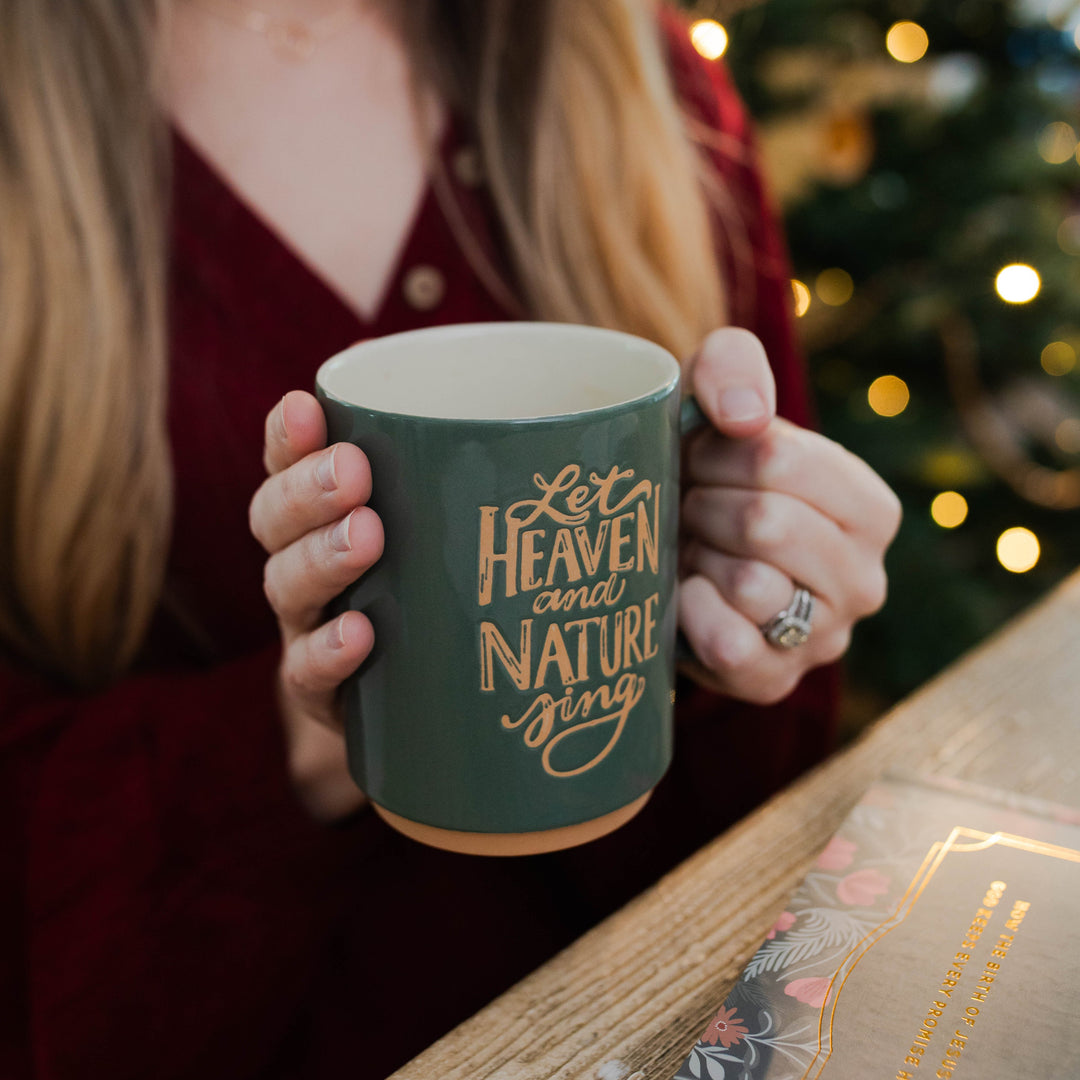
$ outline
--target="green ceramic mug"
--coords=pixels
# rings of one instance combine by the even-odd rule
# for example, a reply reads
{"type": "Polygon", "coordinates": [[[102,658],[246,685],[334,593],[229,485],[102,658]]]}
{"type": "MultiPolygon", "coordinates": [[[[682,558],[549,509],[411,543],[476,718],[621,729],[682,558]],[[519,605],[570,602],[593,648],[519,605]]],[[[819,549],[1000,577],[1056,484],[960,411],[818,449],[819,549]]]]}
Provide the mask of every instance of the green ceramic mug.
{"type": "Polygon", "coordinates": [[[572,846],[613,830],[640,810],[671,758],[676,612],[675,594],[680,420],[679,365],[667,350],[630,334],[573,325],[516,322],[435,327],[361,342],[325,362],[315,380],[331,440],[358,444],[370,459],[374,488],[370,502],[385,526],[385,555],[337,604],[367,612],[375,629],[375,650],[343,690],[349,768],[379,814],[405,834],[438,847],[471,853],[525,854],[572,846]]]}

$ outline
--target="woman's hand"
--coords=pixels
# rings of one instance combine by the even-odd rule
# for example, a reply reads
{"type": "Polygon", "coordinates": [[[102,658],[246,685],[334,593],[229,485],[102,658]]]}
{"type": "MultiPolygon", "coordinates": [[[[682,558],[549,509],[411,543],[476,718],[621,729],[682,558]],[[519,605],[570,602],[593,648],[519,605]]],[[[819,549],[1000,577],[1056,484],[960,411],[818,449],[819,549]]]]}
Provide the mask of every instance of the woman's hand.
{"type": "Polygon", "coordinates": [[[694,672],[703,683],[730,696],[760,704],[775,703],[788,695],[808,669],[837,659],[848,647],[853,623],[881,608],[887,593],[883,557],[900,524],[898,498],[864,462],[831,440],[775,417],[775,388],[762,345],[749,331],[729,327],[710,334],[691,362],[690,377],[694,395],[715,429],[693,434],[685,447],[681,528],[679,621],[704,670],[694,672]],[[790,604],[797,583],[810,591],[815,601],[810,640],[794,648],[782,649],[768,643],[759,628],[790,604]]]}
{"type": "Polygon", "coordinates": [[[251,501],[249,516],[251,532],[269,554],[264,573],[265,593],[279,621],[283,650],[279,674],[279,698],[288,743],[290,767],[299,795],[315,817],[331,821],[359,807],[364,799],[347,774],[341,726],[335,703],[338,685],[369,655],[373,642],[372,626],[364,615],[354,611],[325,622],[325,605],[378,561],[383,548],[383,530],[378,516],[365,505],[371,490],[371,474],[365,454],[346,442],[327,447],[324,412],[312,395],[297,390],[286,395],[267,417],[264,456],[268,476],[251,501]]]}

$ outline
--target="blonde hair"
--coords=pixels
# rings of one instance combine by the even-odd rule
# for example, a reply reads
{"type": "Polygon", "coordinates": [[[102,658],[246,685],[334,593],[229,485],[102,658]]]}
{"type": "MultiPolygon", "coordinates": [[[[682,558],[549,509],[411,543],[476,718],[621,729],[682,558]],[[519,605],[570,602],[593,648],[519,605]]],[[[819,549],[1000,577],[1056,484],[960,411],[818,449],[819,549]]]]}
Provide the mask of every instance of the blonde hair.
{"type": "Polygon", "coordinates": [[[437,73],[443,94],[473,120],[485,169],[529,315],[545,319],[601,325],[631,331],[662,343],[678,356],[688,355],[706,332],[726,320],[725,296],[717,261],[716,234],[704,192],[723,204],[723,188],[687,134],[688,127],[672,93],[656,4],[647,0],[414,0],[398,9],[419,68],[437,73]]]}
{"type": "MultiPolygon", "coordinates": [[[[10,650],[51,674],[85,687],[110,680],[130,666],[161,596],[171,516],[171,471],[165,426],[165,243],[164,124],[155,109],[155,43],[165,0],[89,0],[60,4],[11,0],[0,40],[0,635],[10,650]]],[[[685,356],[726,312],[702,178],[702,158],[691,144],[669,84],[656,15],[649,0],[411,0],[386,6],[399,19],[416,70],[436,71],[440,91],[474,126],[526,312],[538,318],[605,325],[637,332],[685,356]]]]}
{"type": "Polygon", "coordinates": [[[170,463],[165,431],[165,263],[162,171],[158,152],[161,127],[151,96],[155,5],[144,0],[84,0],[78,4],[14,0],[6,5],[0,44],[0,639],[36,666],[80,684],[97,682],[122,670],[137,652],[160,592],[170,524],[170,463]]]}

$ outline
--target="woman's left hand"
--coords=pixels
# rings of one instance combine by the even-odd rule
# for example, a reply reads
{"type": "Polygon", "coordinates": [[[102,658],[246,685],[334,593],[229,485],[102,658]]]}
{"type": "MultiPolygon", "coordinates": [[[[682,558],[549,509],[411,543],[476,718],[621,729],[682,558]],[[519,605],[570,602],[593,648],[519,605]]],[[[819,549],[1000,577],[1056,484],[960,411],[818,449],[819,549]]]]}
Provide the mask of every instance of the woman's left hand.
{"type": "Polygon", "coordinates": [[[775,386],[762,345],[753,334],[735,327],[711,333],[690,363],[690,381],[695,398],[714,427],[691,435],[684,450],[683,500],[681,513],[679,622],[703,668],[694,672],[700,681],[729,696],[759,704],[775,703],[787,696],[808,669],[837,659],[846,651],[854,622],[880,609],[886,597],[884,554],[900,526],[900,505],[896,496],[867,464],[831,440],[775,416],[775,386]],[[809,590],[815,601],[809,640],[788,650],[768,643],[760,627],[790,604],[797,584],[809,590]]]}

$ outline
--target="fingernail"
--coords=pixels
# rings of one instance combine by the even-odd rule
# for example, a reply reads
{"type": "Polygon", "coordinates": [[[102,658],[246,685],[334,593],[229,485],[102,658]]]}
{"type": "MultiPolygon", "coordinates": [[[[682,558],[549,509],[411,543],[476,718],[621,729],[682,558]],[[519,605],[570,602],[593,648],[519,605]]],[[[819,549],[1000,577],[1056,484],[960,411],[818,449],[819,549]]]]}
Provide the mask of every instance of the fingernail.
{"type": "Polygon", "coordinates": [[[329,453],[322,456],[316,468],[316,477],[323,490],[328,492],[335,490],[338,485],[336,474],[336,446],[329,453]]]}
{"type": "Polygon", "coordinates": [[[719,411],[724,419],[735,422],[742,422],[759,419],[767,413],[766,403],[758,392],[748,387],[734,387],[724,391],[719,397],[719,411]]]}
{"type": "Polygon", "coordinates": [[[285,417],[285,397],[283,396],[278,407],[278,416],[281,429],[284,438],[288,439],[288,432],[285,417]]]}
{"type": "Polygon", "coordinates": [[[351,551],[352,546],[349,533],[352,511],[344,519],[335,526],[330,535],[330,542],[333,549],[342,552],[351,551]]]}
{"type": "Polygon", "coordinates": [[[346,644],[345,631],[345,624],[346,616],[343,615],[336,621],[335,632],[332,636],[331,644],[332,648],[337,649],[344,648],[346,644]]]}

